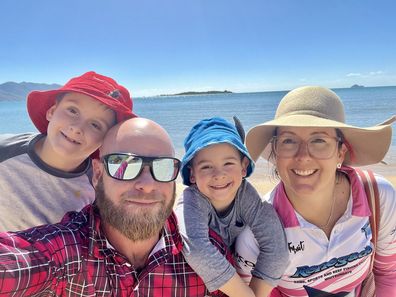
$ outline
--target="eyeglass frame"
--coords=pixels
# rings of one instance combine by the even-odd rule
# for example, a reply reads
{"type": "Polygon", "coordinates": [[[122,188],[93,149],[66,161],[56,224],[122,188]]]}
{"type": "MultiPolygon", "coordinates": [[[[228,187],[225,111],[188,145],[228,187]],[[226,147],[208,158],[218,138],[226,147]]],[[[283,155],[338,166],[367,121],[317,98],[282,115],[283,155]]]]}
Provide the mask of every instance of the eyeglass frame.
{"type": "Polygon", "coordinates": [[[181,166],[181,162],[178,158],[166,156],[145,156],[137,155],[132,153],[118,152],[114,152],[101,156],[100,159],[104,166],[106,172],[108,176],[116,180],[121,181],[129,181],[137,179],[141,174],[145,166],[149,166],[151,177],[156,181],[161,183],[165,183],[172,182],[177,179],[181,166]],[[109,165],[107,159],[112,155],[119,155],[137,157],[143,160],[140,168],[138,172],[134,178],[128,179],[121,179],[111,175],[109,171],[109,165]],[[159,159],[171,159],[178,162],[174,163],[177,166],[173,169],[177,171],[174,174],[174,178],[168,181],[164,181],[158,180],[155,176],[153,169],[153,161],[159,159]]]}
{"type": "MultiPolygon", "coordinates": [[[[294,158],[298,153],[300,149],[301,143],[305,143],[306,149],[310,157],[316,159],[320,160],[324,160],[332,158],[337,149],[337,147],[340,148],[340,147],[344,142],[343,138],[344,137],[336,135],[338,136],[326,136],[324,137],[334,139],[336,140],[336,144],[335,148],[333,152],[330,157],[324,158],[318,158],[312,155],[309,149],[308,145],[308,141],[301,141],[299,144],[298,148],[293,156],[287,157],[280,157],[281,158],[294,158]]],[[[277,139],[282,136],[273,135],[270,142],[271,144],[272,151],[275,155],[275,156],[279,157],[279,154],[277,152],[275,144],[277,139]]],[[[316,136],[313,136],[308,139],[310,139],[316,136]]]]}

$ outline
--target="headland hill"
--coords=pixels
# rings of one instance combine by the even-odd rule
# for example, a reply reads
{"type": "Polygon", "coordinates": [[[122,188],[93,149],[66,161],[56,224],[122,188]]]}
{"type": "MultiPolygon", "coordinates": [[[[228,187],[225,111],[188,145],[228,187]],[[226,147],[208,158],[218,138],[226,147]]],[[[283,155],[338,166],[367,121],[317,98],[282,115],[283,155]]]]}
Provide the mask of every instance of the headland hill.
{"type": "Polygon", "coordinates": [[[42,91],[54,89],[58,89],[62,86],[58,84],[32,83],[30,82],[23,82],[19,83],[13,82],[6,82],[1,84],[0,85],[0,101],[17,101],[26,100],[27,96],[30,92],[35,90],[42,91]]]}

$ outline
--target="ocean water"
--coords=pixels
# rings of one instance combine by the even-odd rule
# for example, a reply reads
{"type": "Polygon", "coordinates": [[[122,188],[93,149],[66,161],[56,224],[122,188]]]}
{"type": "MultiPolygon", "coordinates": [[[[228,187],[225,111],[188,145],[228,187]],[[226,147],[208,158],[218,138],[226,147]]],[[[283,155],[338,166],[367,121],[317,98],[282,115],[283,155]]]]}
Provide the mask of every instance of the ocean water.
{"type": "MultiPolygon", "coordinates": [[[[193,125],[201,119],[216,116],[220,116],[232,121],[232,116],[236,115],[242,122],[246,131],[256,124],[273,119],[276,108],[281,98],[285,95],[287,91],[279,91],[275,92],[241,93],[207,95],[134,98],[134,110],[140,116],[155,120],[166,128],[174,141],[179,158],[183,153],[183,140],[193,125]]],[[[355,89],[333,89],[343,100],[346,112],[346,122],[349,124],[364,127],[375,125],[396,114],[396,87],[368,87],[355,89]]],[[[27,114],[25,101],[1,101],[0,106],[0,133],[17,133],[29,131],[36,131],[27,114]]],[[[391,148],[386,158],[387,162],[396,164],[396,136],[393,135],[391,148]]]]}

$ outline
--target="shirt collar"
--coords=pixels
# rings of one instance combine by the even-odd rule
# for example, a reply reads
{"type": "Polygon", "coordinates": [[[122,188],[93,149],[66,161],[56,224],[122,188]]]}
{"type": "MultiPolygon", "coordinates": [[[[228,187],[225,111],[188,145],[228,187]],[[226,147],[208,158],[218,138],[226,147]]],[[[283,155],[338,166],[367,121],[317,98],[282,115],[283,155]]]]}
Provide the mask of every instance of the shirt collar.
{"type": "MultiPolygon", "coordinates": [[[[352,202],[352,215],[362,217],[370,216],[371,214],[365,191],[363,185],[358,176],[355,170],[352,167],[344,166],[339,170],[346,174],[349,180],[351,186],[352,202]]],[[[285,228],[301,226],[296,215],[295,211],[288,198],[285,191],[283,182],[280,182],[273,191],[273,205],[277,212],[285,228]]]]}
{"type": "Polygon", "coordinates": [[[102,258],[104,257],[103,253],[99,252],[107,248],[107,239],[102,231],[100,227],[101,219],[98,210],[95,205],[90,205],[89,212],[90,213],[89,220],[89,254],[97,258],[102,258]]]}
{"type": "Polygon", "coordinates": [[[340,170],[345,173],[346,173],[349,179],[351,185],[352,199],[353,204],[352,209],[352,215],[357,216],[363,217],[370,216],[371,214],[367,196],[362,182],[358,176],[357,172],[351,167],[343,166],[340,170]]]}
{"type": "Polygon", "coordinates": [[[54,176],[64,178],[74,178],[86,174],[90,175],[91,173],[90,171],[92,167],[92,163],[91,158],[88,158],[83,161],[84,165],[80,171],[76,172],[68,172],[52,167],[43,161],[35,151],[35,145],[43,138],[47,136],[43,134],[34,134],[34,136],[29,143],[28,151],[27,152],[34,164],[44,171],[54,176]]]}

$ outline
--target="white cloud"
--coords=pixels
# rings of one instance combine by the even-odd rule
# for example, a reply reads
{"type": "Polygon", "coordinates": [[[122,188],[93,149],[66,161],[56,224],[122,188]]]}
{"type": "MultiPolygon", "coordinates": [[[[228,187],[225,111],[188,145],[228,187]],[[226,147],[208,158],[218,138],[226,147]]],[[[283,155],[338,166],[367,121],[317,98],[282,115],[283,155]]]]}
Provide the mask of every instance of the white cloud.
{"type": "Polygon", "coordinates": [[[376,75],[380,75],[384,73],[383,71],[380,70],[376,71],[372,71],[368,73],[373,76],[376,75]]]}
{"type": "Polygon", "coordinates": [[[349,73],[345,76],[349,77],[353,77],[362,76],[362,74],[360,73],[349,73]]]}
{"type": "Polygon", "coordinates": [[[364,77],[375,76],[384,74],[385,73],[381,70],[377,70],[379,71],[372,71],[365,73],[356,73],[352,72],[347,74],[346,76],[349,77],[364,77]]]}

